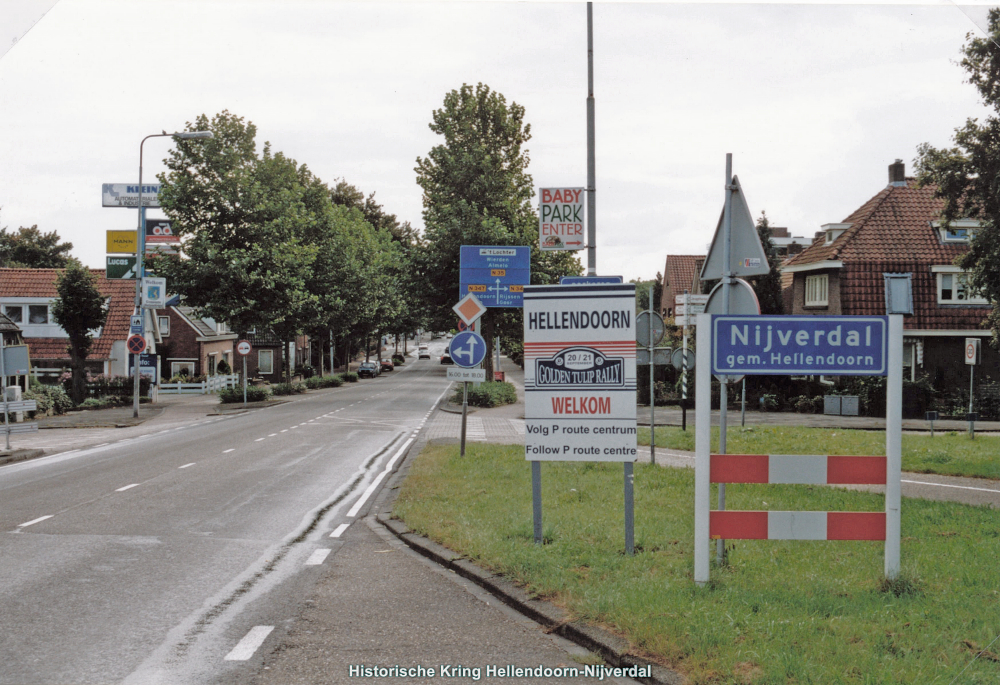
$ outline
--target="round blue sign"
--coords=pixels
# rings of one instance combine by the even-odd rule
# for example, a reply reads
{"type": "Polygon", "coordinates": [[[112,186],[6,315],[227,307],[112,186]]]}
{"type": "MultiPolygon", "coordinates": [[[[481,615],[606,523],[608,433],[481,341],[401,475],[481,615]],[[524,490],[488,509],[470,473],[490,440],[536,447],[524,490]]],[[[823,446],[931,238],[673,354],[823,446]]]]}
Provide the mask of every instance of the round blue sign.
{"type": "Polygon", "coordinates": [[[454,336],[450,344],[449,353],[454,363],[462,368],[472,368],[478,366],[484,359],[486,355],[486,347],[485,340],[477,333],[470,331],[463,331],[454,336]]]}

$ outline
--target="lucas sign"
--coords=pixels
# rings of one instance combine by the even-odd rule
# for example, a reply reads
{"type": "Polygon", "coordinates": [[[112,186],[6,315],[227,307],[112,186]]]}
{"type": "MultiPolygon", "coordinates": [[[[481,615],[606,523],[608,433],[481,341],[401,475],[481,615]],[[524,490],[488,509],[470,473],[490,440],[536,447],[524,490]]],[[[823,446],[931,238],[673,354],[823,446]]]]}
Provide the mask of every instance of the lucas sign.
{"type": "Polygon", "coordinates": [[[544,251],[563,250],[580,250],[584,248],[584,188],[540,188],[539,227],[540,249],[544,251]]]}
{"type": "Polygon", "coordinates": [[[887,375],[887,316],[755,316],[712,316],[712,373],[724,375],[785,375],[789,374],[818,375],[887,375]]]}
{"type": "Polygon", "coordinates": [[[633,284],[586,286],[526,286],[524,298],[524,326],[526,459],[530,461],[597,461],[632,462],[636,460],[636,403],[635,288],[633,284]]]}

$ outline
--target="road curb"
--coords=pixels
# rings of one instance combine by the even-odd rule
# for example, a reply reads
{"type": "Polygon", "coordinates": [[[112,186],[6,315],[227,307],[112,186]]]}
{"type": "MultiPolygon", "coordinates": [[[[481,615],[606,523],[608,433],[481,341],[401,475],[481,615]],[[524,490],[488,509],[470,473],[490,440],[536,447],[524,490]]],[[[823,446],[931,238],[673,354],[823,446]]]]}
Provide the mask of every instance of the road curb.
{"type": "Polygon", "coordinates": [[[403,521],[393,518],[393,509],[399,486],[406,477],[413,458],[420,453],[426,441],[420,441],[411,446],[401,464],[383,490],[384,495],[378,499],[373,507],[375,520],[414,551],[462,577],[475,583],[493,595],[500,601],[531,619],[546,629],[597,654],[613,667],[650,666],[652,676],[635,679],[640,682],[655,685],[685,685],[688,680],[680,673],[629,653],[628,641],[600,628],[569,620],[568,612],[546,601],[537,599],[510,581],[478,566],[458,553],[410,530],[403,521]]]}
{"type": "Polygon", "coordinates": [[[0,466],[20,461],[28,460],[43,456],[44,450],[36,448],[30,449],[12,450],[12,452],[5,454],[0,451],[0,466]]]}

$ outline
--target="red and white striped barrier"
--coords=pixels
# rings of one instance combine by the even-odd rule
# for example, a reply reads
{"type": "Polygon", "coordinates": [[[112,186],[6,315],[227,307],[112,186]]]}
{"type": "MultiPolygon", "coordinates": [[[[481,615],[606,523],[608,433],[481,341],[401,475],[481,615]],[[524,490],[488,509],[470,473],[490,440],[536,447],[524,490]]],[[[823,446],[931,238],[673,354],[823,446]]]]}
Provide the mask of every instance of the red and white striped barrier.
{"type": "MultiPolygon", "coordinates": [[[[711,454],[710,459],[710,483],[802,484],[886,484],[886,457],[880,456],[711,454]]],[[[884,512],[757,511],[711,511],[709,522],[710,539],[827,540],[886,540],[886,518],[884,512]]]]}

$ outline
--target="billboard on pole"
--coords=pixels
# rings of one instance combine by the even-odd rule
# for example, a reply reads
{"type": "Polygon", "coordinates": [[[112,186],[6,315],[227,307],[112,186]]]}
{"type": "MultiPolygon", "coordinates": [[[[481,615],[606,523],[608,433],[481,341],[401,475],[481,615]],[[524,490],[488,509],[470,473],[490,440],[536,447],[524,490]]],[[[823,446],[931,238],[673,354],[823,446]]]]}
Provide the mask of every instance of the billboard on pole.
{"type": "Polygon", "coordinates": [[[541,188],[539,195],[540,199],[539,212],[539,231],[540,249],[544,251],[565,250],[580,250],[585,247],[584,240],[585,233],[584,224],[584,188],[541,188]]]}
{"type": "MultiPolygon", "coordinates": [[[[116,207],[137,208],[140,188],[139,184],[124,184],[104,183],[102,187],[102,207],[116,207]]],[[[142,184],[142,201],[143,207],[160,207],[159,200],[159,194],[162,188],[162,184],[142,184]]]]}

